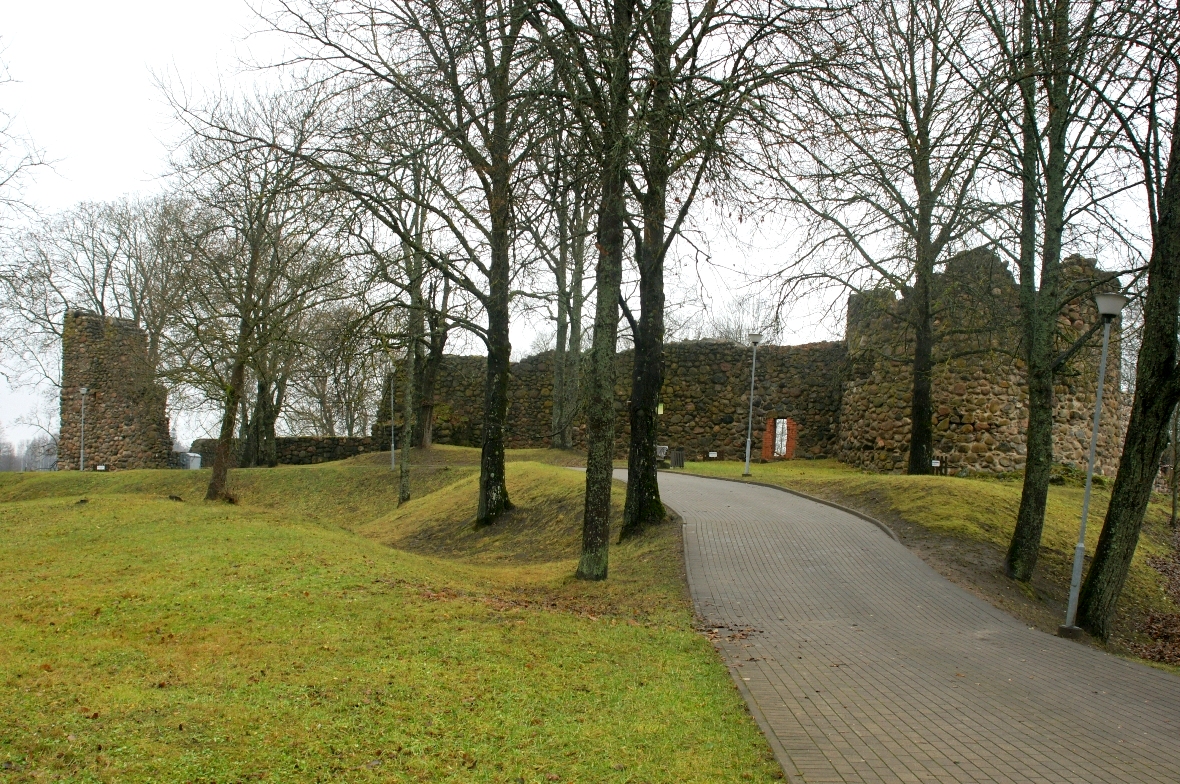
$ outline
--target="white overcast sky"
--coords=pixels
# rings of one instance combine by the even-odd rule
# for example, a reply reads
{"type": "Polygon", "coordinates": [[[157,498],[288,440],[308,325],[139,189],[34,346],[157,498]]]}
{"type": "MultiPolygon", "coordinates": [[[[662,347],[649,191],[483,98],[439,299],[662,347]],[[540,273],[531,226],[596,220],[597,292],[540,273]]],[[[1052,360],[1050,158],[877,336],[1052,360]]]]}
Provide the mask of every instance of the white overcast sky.
{"type": "MultiPolygon", "coordinates": [[[[0,87],[0,103],[55,164],[53,172],[42,172],[26,191],[26,198],[41,210],[52,211],[86,200],[107,200],[134,193],[151,193],[160,188],[175,127],[156,81],[160,78],[198,88],[233,87],[265,76],[243,68],[243,62],[269,62],[279,57],[281,42],[271,37],[250,35],[259,25],[246,0],[80,2],[37,2],[0,0],[0,46],[2,57],[16,83],[0,87]]],[[[39,398],[28,391],[8,389],[0,378],[0,422],[10,439],[28,438],[36,431],[13,422],[39,405],[39,398]]],[[[838,326],[818,323],[814,312],[799,321],[784,342],[796,343],[831,337],[838,326]]],[[[730,256],[732,267],[743,271],[773,260],[774,250],[728,254],[720,236],[710,243],[716,256],[730,256]]],[[[514,328],[514,346],[525,351],[532,340],[531,327],[521,323],[514,328]]],[[[724,287],[722,279],[738,276],[719,272],[709,288],[724,287]]]]}

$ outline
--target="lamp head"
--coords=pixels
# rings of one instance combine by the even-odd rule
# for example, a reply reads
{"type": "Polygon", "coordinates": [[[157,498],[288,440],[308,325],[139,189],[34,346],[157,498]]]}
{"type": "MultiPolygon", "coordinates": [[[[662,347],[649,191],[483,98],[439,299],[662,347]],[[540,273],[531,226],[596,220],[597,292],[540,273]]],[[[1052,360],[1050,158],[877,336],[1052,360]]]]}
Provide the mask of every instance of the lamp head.
{"type": "Polygon", "coordinates": [[[762,339],[762,335],[759,333],[751,333],[747,336],[752,346],[756,346],[760,343],[762,339]]]}
{"type": "Polygon", "coordinates": [[[1095,295],[1095,300],[1099,314],[1105,319],[1111,319],[1118,317],[1128,300],[1128,298],[1121,294],[1115,294],[1105,293],[1095,295]]]}
{"type": "Polygon", "coordinates": [[[86,395],[89,391],[88,387],[81,387],[79,392],[83,395],[86,395]]]}

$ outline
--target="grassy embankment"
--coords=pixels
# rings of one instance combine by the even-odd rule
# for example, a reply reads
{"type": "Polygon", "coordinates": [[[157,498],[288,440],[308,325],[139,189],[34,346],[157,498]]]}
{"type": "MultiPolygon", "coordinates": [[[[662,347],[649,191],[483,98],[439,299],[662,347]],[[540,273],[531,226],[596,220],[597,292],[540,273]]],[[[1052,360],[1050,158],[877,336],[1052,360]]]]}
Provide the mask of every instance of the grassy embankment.
{"type": "Polygon", "coordinates": [[[237,471],[230,474],[237,505],[201,502],[207,472],[162,471],[0,476],[0,780],[143,781],[345,780],[356,781],[770,781],[779,771],[722,665],[693,623],[683,588],[675,525],[612,550],[612,580],[589,585],[571,580],[579,541],[581,476],[562,468],[519,460],[508,467],[509,488],[518,508],[503,524],[477,533],[464,526],[474,515],[474,450],[436,449],[432,466],[414,469],[415,500],[395,510],[396,487],[381,456],[316,466],[237,471]]]}
{"type": "MultiPolygon", "coordinates": [[[[869,473],[829,460],[796,460],[751,465],[752,481],[779,485],[856,509],[890,525],[908,545],[944,575],[1029,623],[1052,633],[1062,623],[1084,489],[1074,477],[1068,485],[1050,487],[1041,555],[1034,580],[1027,586],[1008,579],[1002,574],[1002,559],[1012,534],[1022,488],[1018,478],[985,478],[927,477],[869,473]]],[[[1152,503],[1119,609],[1114,646],[1117,650],[1123,642],[1143,640],[1137,629],[1147,613],[1178,611],[1166,594],[1163,578],[1146,562],[1149,557],[1170,552],[1169,507],[1163,503],[1152,503]]],[[[1108,487],[1094,486],[1087,534],[1088,554],[1093,554],[1109,498],[1108,487]]],[[[687,463],[686,472],[741,480],[743,462],[687,463]]]]}

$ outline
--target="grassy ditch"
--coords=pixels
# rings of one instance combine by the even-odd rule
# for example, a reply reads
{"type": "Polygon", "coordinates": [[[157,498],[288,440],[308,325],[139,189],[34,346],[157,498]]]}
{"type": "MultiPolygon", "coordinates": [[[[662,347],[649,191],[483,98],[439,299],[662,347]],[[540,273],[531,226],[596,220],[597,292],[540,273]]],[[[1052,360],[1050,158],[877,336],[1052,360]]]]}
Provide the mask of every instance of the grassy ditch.
{"type": "MultiPolygon", "coordinates": [[[[1013,531],[1021,490],[1020,478],[910,476],[864,472],[832,460],[797,460],[751,465],[752,481],[779,485],[856,509],[889,524],[908,545],[943,575],[1038,628],[1052,633],[1063,620],[1083,494],[1081,483],[1073,476],[1050,488],[1040,559],[1034,579],[1027,585],[1006,578],[1002,571],[1003,556],[1013,531]]],[[[1120,604],[1111,646],[1116,650],[1146,641],[1140,630],[1148,614],[1176,612],[1177,606],[1168,598],[1164,579],[1147,561],[1170,552],[1169,508],[1163,503],[1150,504],[1143,533],[1120,604]]],[[[1109,498],[1106,486],[1094,486],[1087,535],[1088,553],[1093,554],[1109,498]]],[[[742,462],[715,462],[687,463],[686,472],[741,480],[742,462]]]]}
{"type": "Polygon", "coordinates": [[[678,533],[672,525],[612,551],[612,580],[593,586],[573,581],[582,478],[573,471],[532,462],[512,462],[507,475],[517,508],[503,525],[475,533],[464,526],[474,509],[475,466],[457,452],[451,460],[413,469],[414,500],[398,509],[388,467],[359,460],[313,466],[242,470],[230,474],[236,505],[201,502],[207,472],[147,471],[96,474],[0,475],[0,780],[143,781],[485,781],[489,782],[770,781],[781,773],[709,642],[695,632],[681,577],[678,533]]]}

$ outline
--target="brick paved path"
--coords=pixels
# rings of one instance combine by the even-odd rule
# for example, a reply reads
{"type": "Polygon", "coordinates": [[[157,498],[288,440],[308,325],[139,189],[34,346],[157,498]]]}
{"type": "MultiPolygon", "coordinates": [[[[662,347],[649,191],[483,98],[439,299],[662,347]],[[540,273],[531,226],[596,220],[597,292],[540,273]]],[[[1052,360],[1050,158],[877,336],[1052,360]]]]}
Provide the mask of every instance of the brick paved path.
{"type": "Polygon", "coordinates": [[[666,473],[659,477],[664,500],[684,516],[688,577],[697,611],[718,632],[718,645],[791,780],[806,782],[1180,782],[1180,678],[1033,630],[953,585],[872,524],[847,513],[778,490],[666,473]]]}

